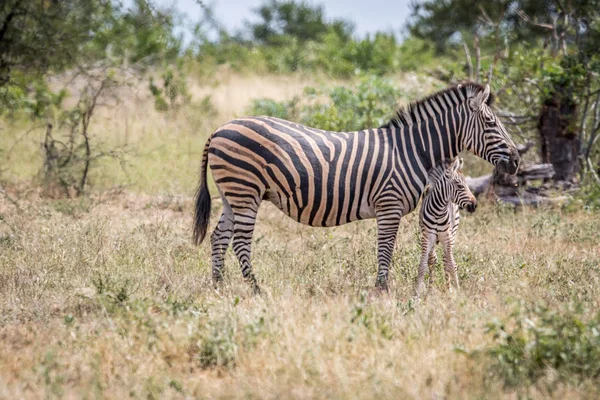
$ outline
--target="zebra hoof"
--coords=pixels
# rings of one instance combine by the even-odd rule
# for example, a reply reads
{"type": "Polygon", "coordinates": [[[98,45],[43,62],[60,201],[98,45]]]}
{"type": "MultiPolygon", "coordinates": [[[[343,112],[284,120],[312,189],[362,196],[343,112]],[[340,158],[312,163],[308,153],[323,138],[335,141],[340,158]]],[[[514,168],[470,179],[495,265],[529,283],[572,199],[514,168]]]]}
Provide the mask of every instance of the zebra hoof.
{"type": "Polygon", "coordinates": [[[223,280],[222,276],[217,277],[213,276],[213,281],[212,279],[213,287],[216,291],[217,290],[222,286],[223,280]]]}
{"type": "Polygon", "coordinates": [[[379,281],[378,281],[375,286],[377,290],[381,293],[388,293],[389,291],[387,282],[379,281]]]}
{"type": "Polygon", "coordinates": [[[253,294],[256,295],[261,295],[262,292],[261,291],[260,287],[256,284],[254,284],[253,287],[253,294]]]}

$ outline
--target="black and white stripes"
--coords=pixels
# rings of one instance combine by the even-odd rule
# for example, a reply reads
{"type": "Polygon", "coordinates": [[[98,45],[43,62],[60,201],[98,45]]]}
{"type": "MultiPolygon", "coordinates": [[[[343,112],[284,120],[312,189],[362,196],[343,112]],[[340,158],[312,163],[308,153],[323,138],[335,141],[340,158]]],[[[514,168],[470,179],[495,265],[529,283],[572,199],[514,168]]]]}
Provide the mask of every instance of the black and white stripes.
{"type": "MultiPolygon", "coordinates": [[[[448,167],[441,165],[434,168],[429,173],[430,182],[422,201],[419,221],[421,236],[421,249],[422,249],[416,288],[416,295],[419,296],[422,290],[424,277],[428,270],[434,267],[437,262],[436,254],[434,248],[437,243],[441,243],[444,250],[444,256],[443,261],[446,280],[449,287],[454,286],[459,287],[457,268],[453,255],[453,248],[460,219],[459,208],[466,209],[470,212],[474,212],[477,206],[477,201],[468,187],[464,176],[461,171],[463,163],[462,159],[457,159],[448,167]]],[[[433,271],[429,270],[431,280],[433,271]]]]}
{"type": "Polygon", "coordinates": [[[223,212],[211,237],[214,282],[222,280],[223,255],[231,240],[245,278],[258,290],[258,286],[250,265],[251,240],[258,208],[263,199],[269,201],[287,215],[303,224],[319,227],[335,226],[366,218],[377,218],[378,232],[378,262],[377,286],[387,288],[388,271],[400,219],[416,207],[427,181],[427,172],[441,163],[455,158],[462,149],[467,149],[511,173],[516,171],[519,158],[514,144],[488,105],[489,88],[474,84],[464,84],[447,89],[399,111],[397,117],[383,127],[354,132],[329,132],[270,117],[250,117],[233,120],[218,128],[208,140],[203,154],[201,183],[197,194],[194,231],[195,243],[200,243],[205,236],[210,212],[210,197],[207,186],[206,173],[209,166],[224,204],[223,212]]]}

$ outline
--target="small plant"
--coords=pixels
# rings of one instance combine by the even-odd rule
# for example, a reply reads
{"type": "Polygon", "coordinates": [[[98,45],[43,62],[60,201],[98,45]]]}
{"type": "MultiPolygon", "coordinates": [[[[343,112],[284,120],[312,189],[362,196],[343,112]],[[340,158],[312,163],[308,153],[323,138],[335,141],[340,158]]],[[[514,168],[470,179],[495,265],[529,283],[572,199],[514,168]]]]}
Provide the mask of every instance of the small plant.
{"type": "Polygon", "coordinates": [[[515,387],[534,384],[547,375],[549,370],[554,370],[557,375],[557,381],[581,381],[585,379],[596,379],[600,377],[600,312],[587,319],[583,309],[577,304],[559,312],[543,305],[533,306],[520,306],[504,321],[495,321],[487,325],[487,333],[493,336],[494,344],[484,351],[490,362],[490,372],[500,377],[506,386],[515,387]]]}
{"type": "Polygon", "coordinates": [[[201,368],[224,367],[230,367],[234,365],[238,349],[238,345],[234,338],[236,331],[235,326],[228,321],[222,321],[219,323],[214,323],[211,327],[194,345],[197,359],[201,368]]]}
{"type": "Polygon", "coordinates": [[[351,324],[362,327],[368,331],[389,340],[393,339],[394,332],[386,317],[377,312],[371,304],[369,304],[366,292],[361,292],[358,302],[354,306],[352,310],[352,316],[350,320],[351,324]]]}
{"type": "Polygon", "coordinates": [[[131,296],[134,291],[131,286],[131,282],[127,279],[122,282],[117,282],[107,274],[105,275],[98,275],[96,278],[92,279],[92,283],[96,290],[96,293],[101,300],[105,300],[107,304],[119,306],[125,305],[129,301],[131,296]]]}

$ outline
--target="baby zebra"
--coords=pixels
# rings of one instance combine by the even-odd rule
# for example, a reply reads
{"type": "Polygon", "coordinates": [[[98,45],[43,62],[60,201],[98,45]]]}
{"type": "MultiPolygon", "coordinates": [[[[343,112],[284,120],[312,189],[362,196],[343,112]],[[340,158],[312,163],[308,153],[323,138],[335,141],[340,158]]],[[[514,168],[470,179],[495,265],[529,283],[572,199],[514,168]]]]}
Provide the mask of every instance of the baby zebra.
{"type": "MultiPolygon", "coordinates": [[[[459,223],[459,208],[466,208],[470,213],[474,212],[477,206],[477,201],[468,187],[464,176],[461,171],[464,161],[458,157],[450,166],[441,165],[429,171],[429,186],[425,193],[420,211],[420,218],[421,242],[422,250],[415,296],[419,297],[422,289],[424,277],[429,267],[434,268],[438,260],[434,249],[436,243],[440,242],[444,248],[443,259],[446,281],[450,289],[452,283],[458,290],[459,286],[456,264],[453,257],[453,247],[459,223]]],[[[429,276],[431,281],[432,271],[429,276]]]]}

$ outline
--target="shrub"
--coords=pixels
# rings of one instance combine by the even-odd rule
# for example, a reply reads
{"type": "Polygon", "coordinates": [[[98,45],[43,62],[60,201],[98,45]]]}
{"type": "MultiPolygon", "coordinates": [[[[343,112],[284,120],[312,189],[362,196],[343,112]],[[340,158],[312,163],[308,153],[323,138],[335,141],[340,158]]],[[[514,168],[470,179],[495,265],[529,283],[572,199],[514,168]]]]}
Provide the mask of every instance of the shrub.
{"type": "Polygon", "coordinates": [[[248,111],[253,115],[265,115],[290,120],[295,120],[298,116],[298,106],[299,98],[295,96],[292,100],[279,102],[266,98],[253,100],[253,101],[248,111]]]}
{"type": "Polygon", "coordinates": [[[506,386],[513,387],[534,384],[553,369],[557,374],[557,381],[577,381],[600,378],[600,312],[596,313],[588,319],[580,306],[573,306],[559,312],[543,305],[536,305],[532,307],[518,307],[505,322],[497,321],[488,324],[487,331],[494,339],[494,344],[483,352],[490,358],[490,371],[501,378],[506,386]]]}
{"type": "Polygon", "coordinates": [[[295,98],[290,101],[279,102],[269,99],[255,100],[247,111],[254,115],[267,115],[297,121],[320,129],[336,131],[351,131],[379,126],[386,122],[392,115],[396,107],[396,103],[402,92],[394,87],[389,80],[373,75],[367,75],[362,77],[354,88],[343,86],[336,86],[330,89],[320,91],[313,88],[305,88],[303,99],[295,98]],[[323,97],[328,98],[326,102],[321,101],[323,97]]]}
{"type": "Polygon", "coordinates": [[[302,123],[322,129],[338,131],[350,131],[375,127],[381,125],[391,117],[396,107],[396,103],[402,92],[395,88],[389,80],[372,75],[368,75],[361,78],[356,88],[349,88],[345,86],[337,86],[323,93],[317,91],[307,92],[316,102],[303,108],[301,115],[302,123]],[[316,95],[323,94],[329,97],[329,102],[323,103],[316,100],[316,95]]]}
{"type": "Polygon", "coordinates": [[[176,110],[186,103],[189,103],[191,96],[188,89],[187,83],[187,79],[182,70],[181,66],[178,66],[178,68],[174,69],[168,66],[161,75],[161,82],[157,83],[152,76],[149,80],[149,89],[155,100],[155,108],[159,111],[176,110]]]}

